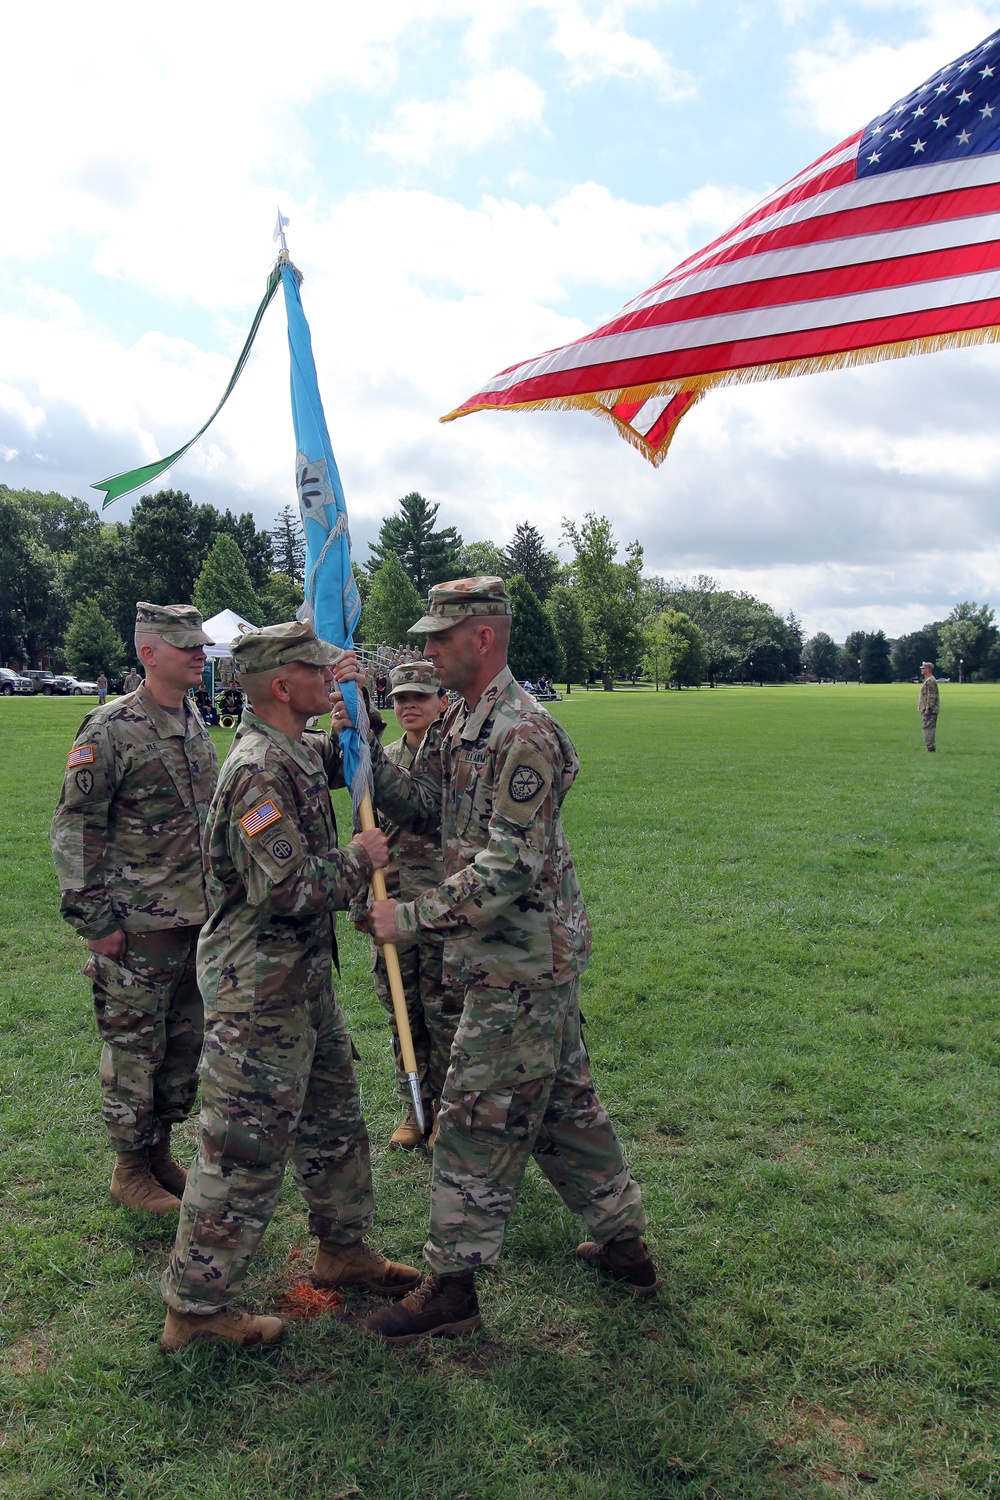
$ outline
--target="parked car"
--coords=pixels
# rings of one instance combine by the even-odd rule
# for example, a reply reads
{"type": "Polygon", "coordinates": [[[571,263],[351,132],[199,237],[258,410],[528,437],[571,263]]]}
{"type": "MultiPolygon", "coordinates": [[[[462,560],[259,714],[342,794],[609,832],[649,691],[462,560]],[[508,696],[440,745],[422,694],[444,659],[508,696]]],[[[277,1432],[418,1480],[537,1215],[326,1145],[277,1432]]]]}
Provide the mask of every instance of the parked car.
{"type": "Polygon", "coordinates": [[[71,690],[74,695],[99,695],[98,683],[85,680],[76,680],[73,689],[71,690]]]}
{"type": "Polygon", "coordinates": [[[18,694],[31,695],[35,690],[34,685],[30,678],[9,668],[3,667],[0,670],[0,695],[7,696],[18,694]]]}
{"type": "Polygon", "coordinates": [[[56,694],[65,695],[71,694],[78,690],[78,683],[76,678],[68,674],[58,674],[42,689],[56,694]]]}
{"type": "Polygon", "coordinates": [[[42,692],[48,695],[52,695],[54,691],[52,684],[54,680],[54,675],[51,671],[38,669],[27,669],[23,675],[32,681],[34,693],[42,692]]]}

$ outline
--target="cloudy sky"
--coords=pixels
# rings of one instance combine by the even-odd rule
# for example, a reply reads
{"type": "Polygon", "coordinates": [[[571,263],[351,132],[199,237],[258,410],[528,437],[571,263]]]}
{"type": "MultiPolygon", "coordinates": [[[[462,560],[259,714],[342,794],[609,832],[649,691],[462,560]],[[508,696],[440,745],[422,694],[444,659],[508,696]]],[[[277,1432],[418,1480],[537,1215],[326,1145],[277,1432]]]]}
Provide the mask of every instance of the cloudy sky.
{"type": "MultiPolygon", "coordinates": [[[[621,0],[502,0],[384,0],[366,7],[305,0],[285,11],[251,0],[139,5],[97,0],[88,7],[19,6],[5,19],[5,162],[0,224],[0,483],[92,497],[91,481],[173,450],[201,424],[221,394],[268,276],[277,203],[287,216],[359,557],[400,494],[418,488],[468,540],[505,540],[528,517],[558,546],[562,518],[609,513],[623,542],[640,537],[652,572],[710,572],[840,636],[855,626],[911,630],[967,596],[1000,604],[1000,348],[988,347],[711,394],[684,420],[665,465],[656,472],[606,425],[583,413],[480,414],[443,426],[436,420],[503,367],[585,333],[773,188],[1000,24],[1000,5],[869,0],[621,0]]],[[[207,437],[162,481],[222,507],[250,508],[263,524],[295,496],[283,310],[275,301],[236,394],[207,437]]],[[[125,517],[129,499],[105,513],[125,517]]]]}

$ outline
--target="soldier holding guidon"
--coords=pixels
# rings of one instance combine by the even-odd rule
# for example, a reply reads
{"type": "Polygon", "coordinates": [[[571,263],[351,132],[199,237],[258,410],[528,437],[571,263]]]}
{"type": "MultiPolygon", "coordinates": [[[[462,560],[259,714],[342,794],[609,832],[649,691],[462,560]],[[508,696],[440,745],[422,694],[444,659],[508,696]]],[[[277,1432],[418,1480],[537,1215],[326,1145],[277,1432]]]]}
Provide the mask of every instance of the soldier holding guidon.
{"type": "Polygon", "coordinates": [[[252,1316],[232,1305],[275,1209],[288,1163],[309,1208],[309,1231],[318,1238],[313,1277],[323,1286],[356,1287],[397,1297],[420,1281],[419,1271],[389,1262],[363,1240],[374,1214],[370,1154],[348,1033],[333,990],[334,914],[364,896],[373,870],[388,863],[387,837],[378,829],[356,834],[350,845],[339,850],[329,787],[343,784],[340,748],[325,732],[306,732],[308,719],[326,713],[339,650],[319,640],[310,626],[295,622],[247,632],[232,643],[232,654],[250,702],[223,768],[208,820],[206,859],[210,913],[198,947],[198,975],[205,1003],[200,1149],[183,1197],[176,1242],[161,1285],[168,1308],[161,1346],[167,1352],[203,1337],[249,1346],[272,1343],[283,1333],[280,1318],[252,1316]]]}
{"type": "Polygon", "coordinates": [[[110,1196],[129,1207],[163,1215],[178,1207],[186,1176],[169,1151],[171,1128],[189,1116],[197,1093],[197,1066],[202,1040],[202,1004],[195,975],[195,947],[207,910],[200,844],[218,771],[215,750],[186,690],[200,682],[208,639],[194,606],[138,603],[134,641],[147,678],[135,691],[89,713],[70,751],[61,795],[52,822],[52,850],[61,889],[63,917],[86,939],[97,1026],[104,1043],[100,1067],[104,1120],[116,1157],[110,1196]]]}
{"type": "MultiPolygon", "coordinates": [[[[506,663],[512,609],[501,578],[479,577],[438,585],[430,590],[427,613],[412,629],[427,635],[426,653],[444,685],[460,695],[440,724],[429,731],[418,763],[409,774],[372,744],[376,788],[382,811],[418,832],[439,828],[446,879],[414,900],[374,902],[368,919],[375,941],[404,944],[432,932],[444,936],[444,983],[463,986],[464,1003],[443,1091],[433,1158],[429,1237],[423,1253],[431,1274],[399,1303],[364,1320],[368,1329],[390,1343],[408,1343],[423,1335],[463,1332],[481,1324],[474,1273],[496,1262],[529,1156],[535,1159],[566,1204],[581,1214],[594,1236],[576,1252],[585,1263],[606,1269],[639,1297],[656,1291],[657,1275],[642,1238],[646,1223],[638,1186],[632,1178],[613,1126],[594,1088],[580,1024],[578,989],[591,947],[589,923],[560,816],[561,805],[578,772],[577,754],[564,730],[515,681],[506,663]]],[[[335,704],[334,728],[344,724],[344,708],[335,704]]]]}

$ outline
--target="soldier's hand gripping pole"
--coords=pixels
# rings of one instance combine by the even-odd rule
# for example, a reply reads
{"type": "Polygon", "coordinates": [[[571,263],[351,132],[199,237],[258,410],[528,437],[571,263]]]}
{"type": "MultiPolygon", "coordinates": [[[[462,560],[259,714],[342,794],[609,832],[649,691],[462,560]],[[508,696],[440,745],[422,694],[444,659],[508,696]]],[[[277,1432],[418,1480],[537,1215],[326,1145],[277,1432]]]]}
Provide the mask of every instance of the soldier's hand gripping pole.
{"type": "MultiPolygon", "coordinates": [[[[414,1112],[421,1132],[426,1130],[421,1090],[396,944],[386,943],[381,949],[385,960],[403,1064],[408,1080],[414,1112]]],[[[375,829],[376,823],[370,793],[366,792],[359,808],[360,821],[363,830],[375,829]]],[[[388,899],[382,870],[375,870],[370,884],[376,901],[388,899]]]]}

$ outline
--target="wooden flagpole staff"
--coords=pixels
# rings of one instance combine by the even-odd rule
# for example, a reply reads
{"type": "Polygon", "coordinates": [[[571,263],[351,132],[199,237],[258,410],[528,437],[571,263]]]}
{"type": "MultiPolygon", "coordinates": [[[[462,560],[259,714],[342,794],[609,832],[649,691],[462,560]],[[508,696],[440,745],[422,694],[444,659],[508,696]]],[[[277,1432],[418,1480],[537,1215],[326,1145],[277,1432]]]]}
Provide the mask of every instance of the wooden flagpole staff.
{"type": "MultiPolygon", "coordinates": [[[[404,1069],[406,1072],[415,1116],[422,1133],[426,1128],[419,1078],[396,944],[386,942],[381,949],[385,960],[404,1069]]],[[[358,809],[362,830],[371,830],[377,827],[370,793],[366,791],[358,809]]],[[[375,870],[372,876],[371,885],[375,900],[387,900],[387,893],[383,871],[375,870]]]]}

